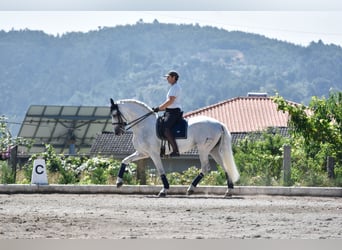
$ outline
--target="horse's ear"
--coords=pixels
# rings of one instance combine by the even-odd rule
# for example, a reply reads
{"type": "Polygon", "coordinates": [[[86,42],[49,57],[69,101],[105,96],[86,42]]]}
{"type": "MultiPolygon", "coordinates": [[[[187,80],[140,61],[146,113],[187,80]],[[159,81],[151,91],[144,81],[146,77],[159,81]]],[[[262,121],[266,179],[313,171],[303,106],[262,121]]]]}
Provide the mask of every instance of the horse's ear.
{"type": "Polygon", "coordinates": [[[113,100],[114,99],[110,98],[111,105],[114,106],[115,105],[113,100]]]}

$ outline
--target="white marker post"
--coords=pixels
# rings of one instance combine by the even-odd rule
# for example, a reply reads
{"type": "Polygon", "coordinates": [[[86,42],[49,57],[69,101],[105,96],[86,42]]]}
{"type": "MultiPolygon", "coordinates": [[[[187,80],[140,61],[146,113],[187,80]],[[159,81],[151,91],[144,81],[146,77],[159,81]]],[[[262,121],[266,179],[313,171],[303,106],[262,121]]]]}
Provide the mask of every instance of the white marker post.
{"type": "Polygon", "coordinates": [[[38,159],[34,160],[32,173],[31,184],[44,185],[48,185],[48,180],[47,176],[45,160],[43,159],[38,159]]]}

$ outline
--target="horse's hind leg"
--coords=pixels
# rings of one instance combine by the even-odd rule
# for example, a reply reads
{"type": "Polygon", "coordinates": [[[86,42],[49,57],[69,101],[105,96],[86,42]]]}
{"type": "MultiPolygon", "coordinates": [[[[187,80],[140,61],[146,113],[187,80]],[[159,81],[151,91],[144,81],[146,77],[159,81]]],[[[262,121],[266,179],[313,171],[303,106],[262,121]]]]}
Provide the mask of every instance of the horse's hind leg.
{"type": "Polygon", "coordinates": [[[163,174],[160,176],[163,184],[163,187],[161,191],[159,192],[158,197],[166,197],[168,189],[169,189],[169,183],[165,174],[163,174]]]}
{"type": "Polygon", "coordinates": [[[225,172],[226,177],[227,181],[227,186],[228,188],[225,194],[225,197],[230,197],[232,196],[232,192],[234,188],[234,184],[230,178],[227,172],[225,172]]]}
{"type": "Polygon", "coordinates": [[[217,145],[210,153],[210,154],[216,162],[217,163],[222,167],[225,172],[225,174],[227,182],[227,190],[225,194],[225,197],[229,197],[232,196],[232,192],[234,188],[234,184],[230,177],[229,176],[226,169],[224,168],[223,161],[221,157],[222,157],[219,152],[219,148],[217,145]]]}
{"type": "Polygon", "coordinates": [[[204,176],[204,175],[202,172],[195,177],[190,185],[187,190],[187,195],[189,195],[193,194],[195,189],[197,185],[201,180],[204,176]]]}
{"type": "Polygon", "coordinates": [[[193,194],[196,187],[200,181],[201,181],[205,174],[209,172],[210,168],[209,157],[208,159],[209,154],[203,152],[199,152],[199,154],[201,165],[201,172],[195,177],[190,185],[187,190],[187,195],[189,195],[193,194]]]}

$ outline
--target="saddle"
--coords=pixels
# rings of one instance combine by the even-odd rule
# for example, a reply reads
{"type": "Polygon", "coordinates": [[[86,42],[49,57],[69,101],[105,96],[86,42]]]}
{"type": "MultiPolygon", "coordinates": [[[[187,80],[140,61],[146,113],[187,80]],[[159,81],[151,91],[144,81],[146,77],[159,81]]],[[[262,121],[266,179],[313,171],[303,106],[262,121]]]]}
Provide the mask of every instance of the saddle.
{"type": "MultiPolygon", "coordinates": [[[[188,123],[183,117],[180,119],[176,123],[171,130],[172,133],[175,139],[187,139],[187,135],[188,123]]],[[[156,134],[157,136],[161,141],[160,156],[163,157],[165,156],[165,147],[167,140],[167,139],[164,135],[164,116],[159,116],[156,122],[156,134]]]]}
{"type": "MultiPolygon", "coordinates": [[[[187,135],[188,121],[183,118],[182,118],[178,120],[171,130],[172,133],[175,139],[187,139],[187,135]]],[[[165,136],[164,135],[164,121],[163,116],[159,116],[156,122],[156,133],[158,138],[162,140],[167,140],[165,136]]]]}

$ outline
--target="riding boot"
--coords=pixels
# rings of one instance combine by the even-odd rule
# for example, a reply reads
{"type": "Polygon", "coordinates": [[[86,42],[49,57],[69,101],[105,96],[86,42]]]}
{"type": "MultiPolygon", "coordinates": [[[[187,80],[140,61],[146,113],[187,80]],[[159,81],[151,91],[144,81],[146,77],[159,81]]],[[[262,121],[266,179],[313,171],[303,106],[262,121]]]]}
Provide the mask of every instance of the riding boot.
{"type": "Polygon", "coordinates": [[[171,145],[173,149],[173,151],[169,156],[173,157],[181,155],[179,153],[178,146],[172,134],[170,129],[169,128],[165,128],[164,134],[168,141],[171,145]]]}

